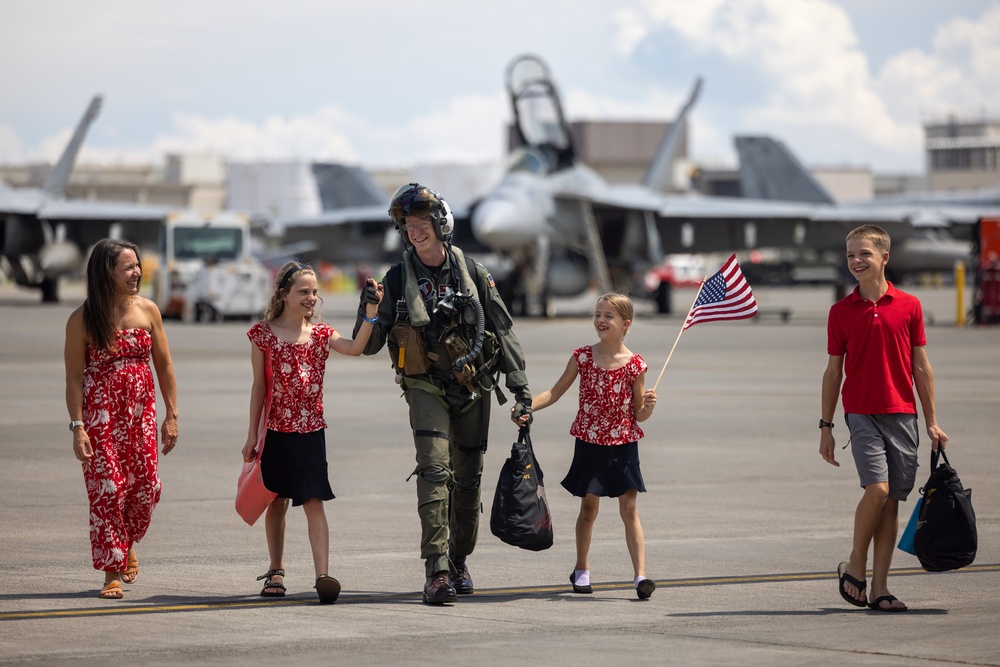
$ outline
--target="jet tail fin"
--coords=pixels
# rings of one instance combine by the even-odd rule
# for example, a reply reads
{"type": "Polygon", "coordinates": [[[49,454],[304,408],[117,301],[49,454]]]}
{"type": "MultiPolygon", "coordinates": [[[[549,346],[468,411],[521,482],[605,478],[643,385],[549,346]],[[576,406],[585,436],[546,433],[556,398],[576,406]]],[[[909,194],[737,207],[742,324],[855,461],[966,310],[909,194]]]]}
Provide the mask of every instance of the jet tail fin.
{"type": "Polygon", "coordinates": [[[387,197],[369,173],[360,167],[343,165],[334,163],[313,163],[312,168],[323,211],[328,211],[344,208],[387,204],[387,197]]]}
{"type": "Polygon", "coordinates": [[[734,143],[740,159],[740,177],[743,196],[757,199],[830,204],[837,202],[782,142],[767,136],[743,136],[735,138],[734,143]]]}
{"type": "Polygon", "coordinates": [[[103,96],[95,95],[91,102],[76,128],[76,129],[54,169],[49,175],[43,187],[44,191],[57,196],[64,195],[72,171],[87,131],[99,112],[103,96]]]}
{"type": "Polygon", "coordinates": [[[682,137],[685,133],[687,116],[696,101],[702,87],[703,79],[698,77],[687,101],[682,107],[668,130],[661,141],[656,153],[642,180],[643,185],[654,188],[663,188],[671,183],[671,176],[670,169],[676,157],[682,137]]]}

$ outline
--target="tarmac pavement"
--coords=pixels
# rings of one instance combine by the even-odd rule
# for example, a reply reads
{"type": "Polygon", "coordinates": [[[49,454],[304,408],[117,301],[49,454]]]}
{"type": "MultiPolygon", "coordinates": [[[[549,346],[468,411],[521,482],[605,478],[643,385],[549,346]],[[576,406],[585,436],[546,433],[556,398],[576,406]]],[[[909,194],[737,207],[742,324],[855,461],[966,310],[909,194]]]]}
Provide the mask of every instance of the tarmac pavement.
{"type": "MultiPolygon", "coordinates": [[[[660,400],[639,447],[648,492],[639,496],[649,576],[659,584],[650,601],[637,600],[616,501],[604,499],[590,554],[594,595],[573,595],[567,578],[575,561],[574,526],[579,503],[558,485],[573,455],[568,429],[576,410],[576,389],[537,417],[531,431],[552,506],[556,543],[538,554],[503,544],[489,532],[489,511],[497,476],[516,434],[505,407],[496,407],[483,482],[484,510],[478,549],[468,561],[477,591],[452,605],[433,607],[420,603],[423,575],[413,481],[405,482],[415,463],[407,416],[385,354],[360,360],[331,354],[326,379],[327,439],[334,499],[325,505],[331,528],[331,572],[345,587],[335,606],[317,604],[303,512],[290,510],[286,537],[288,598],[267,601],[258,595],[268,559],[262,521],[250,528],[234,513],[233,502],[246,429],[251,374],[246,322],[166,325],[179,385],[180,437],[177,448],[159,461],[164,493],[146,537],[138,546],[141,574],[119,602],[95,597],[104,578],[91,568],[85,490],[66,426],[62,349],[66,317],[82,299],[81,287],[64,285],[65,304],[38,306],[36,294],[0,284],[0,527],[0,664],[144,665],[277,663],[302,664],[781,665],[1000,665],[1000,459],[995,448],[1000,389],[1000,327],[957,328],[953,290],[914,288],[928,313],[928,352],[935,371],[939,422],[953,440],[947,451],[965,486],[973,488],[980,543],[976,564],[955,573],[925,574],[914,557],[896,550],[890,587],[912,610],[890,615],[848,606],[837,593],[836,566],[849,555],[854,509],[861,494],[848,450],[836,450],[841,468],[829,466],[818,455],[819,384],[825,365],[825,316],[832,299],[831,288],[762,288],[755,291],[765,315],[757,321],[707,323],[685,331],[658,388],[660,400]],[[767,315],[790,308],[790,322],[767,315]]],[[[594,342],[590,297],[562,304],[554,320],[519,320],[514,327],[526,352],[532,391],[544,391],[559,377],[574,347],[594,342]]],[[[649,362],[647,386],[654,384],[684,315],[640,317],[626,342],[649,362]]],[[[326,296],[326,321],[349,332],[356,296],[326,296]]],[[[685,313],[695,291],[677,290],[674,304],[685,313]]],[[[917,486],[926,479],[929,455],[925,437],[917,486]]],[[[901,506],[901,525],[910,514],[916,494],[901,506]]],[[[835,436],[845,445],[846,427],[838,416],[835,436]]]]}

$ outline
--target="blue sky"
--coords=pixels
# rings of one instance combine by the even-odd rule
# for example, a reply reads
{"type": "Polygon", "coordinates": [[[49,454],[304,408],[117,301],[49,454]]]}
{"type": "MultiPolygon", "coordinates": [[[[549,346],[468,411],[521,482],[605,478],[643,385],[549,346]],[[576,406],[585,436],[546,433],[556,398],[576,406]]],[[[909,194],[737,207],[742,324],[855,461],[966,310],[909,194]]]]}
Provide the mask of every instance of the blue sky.
{"type": "Polygon", "coordinates": [[[159,162],[167,151],[213,152],[234,160],[293,158],[339,160],[377,168],[428,162],[479,162],[501,160],[509,106],[503,90],[504,67],[519,53],[533,52],[547,61],[562,92],[569,119],[670,120],[699,74],[706,83],[693,115],[690,153],[696,162],[734,165],[733,134],[771,134],[784,140],[807,164],[868,166],[879,171],[922,172],[922,122],[952,114],[967,118],[1000,114],[1000,2],[904,0],[509,0],[503,3],[475,3],[453,0],[334,2],[327,0],[244,1],[5,0],[1,33],[0,163],[55,158],[93,93],[105,94],[104,107],[90,134],[82,159],[89,162],[159,162]]]}

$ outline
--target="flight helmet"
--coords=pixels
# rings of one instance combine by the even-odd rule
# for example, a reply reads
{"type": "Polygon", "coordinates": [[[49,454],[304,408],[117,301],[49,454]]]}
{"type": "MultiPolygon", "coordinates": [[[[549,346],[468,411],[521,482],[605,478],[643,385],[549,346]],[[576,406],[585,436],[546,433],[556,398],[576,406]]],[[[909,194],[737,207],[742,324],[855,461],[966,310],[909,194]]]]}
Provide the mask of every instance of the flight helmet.
{"type": "Polygon", "coordinates": [[[417,183],[410,183],[399,188],[391,198],[388,214],[408,250],[412,247],[405,226],[407,216],[414,216],[431,221],[438,240],[449,242],[454,230],[454,217],[448,204],[439,194],[428,188],[417,183]]]}

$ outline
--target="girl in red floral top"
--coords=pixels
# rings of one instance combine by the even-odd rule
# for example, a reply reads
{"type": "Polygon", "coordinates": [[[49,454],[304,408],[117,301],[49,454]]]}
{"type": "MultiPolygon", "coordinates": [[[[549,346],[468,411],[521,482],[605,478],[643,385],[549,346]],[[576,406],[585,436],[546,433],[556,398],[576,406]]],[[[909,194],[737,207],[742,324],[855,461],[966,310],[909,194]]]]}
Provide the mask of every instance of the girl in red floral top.
{"type": "Polygon", "coordinates": [[[266,444],[261,455],[261,469],[264,486],[278,494],[265,513],[265,528],[270,559],[269,571],[257,579],[266,579],[261,595],[267,597],[282,597],[285,593],[283,561],[285,518],[289,502],[304,509],[314,561],[317,592],[322,603],[333,603],[341,591],[339,582],[328,574],[329,548],[329,530],[322,501],[335,498],[329,483],[324,430],[327,426],[323,413],[323,384],[326,362],[330,350],[350,356],[360,356],[377,320],[377,307],[382,295],[382,288],[370,277],[366,282],[366,317],[356,339],[342,337],[335,329],[322,322],[314,322],[318,298],[317,279],[312,268],[291,261],[277,273],[274,293],[263,319],[249,330],[254,381],[251,394],[248,438],[242,452],[245,462],[254,458],[260,419],[266,419],[266,444]],[[270,390],[270,408],[266,417],[261,414],[270,390]]]}
{"type": "Polygon", "coordinates": [[[636,506],[637,494],[645,489],[639,465],[637,442],[644,434],[638,423],[651,417],[656,401],[655,391],[643,389],[647,366],[642,357],[625,348],[624,341],[634,315],[633,305],[626,295],[610,293],[601,296],[596,303],[594,321],[599,340],[596,344],[575,349],[562,375],[552,388],[534,398],[532,408],[536,412],[556,402],[572,385],[578,375],[580,379],[578,412],[569,432],[576,437],[574,457],[569,472],[561,484],[574,495],[581,497],[581,508],[576,524],[577,563],[570,579],[575,593],[591,593],[588,553],[601,496],[617,497],[626,535],[626,542],[634,570],[637,595],[641,599],[650,598],[656,583],[645,576],[644,538],[636,506]]]}

